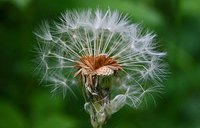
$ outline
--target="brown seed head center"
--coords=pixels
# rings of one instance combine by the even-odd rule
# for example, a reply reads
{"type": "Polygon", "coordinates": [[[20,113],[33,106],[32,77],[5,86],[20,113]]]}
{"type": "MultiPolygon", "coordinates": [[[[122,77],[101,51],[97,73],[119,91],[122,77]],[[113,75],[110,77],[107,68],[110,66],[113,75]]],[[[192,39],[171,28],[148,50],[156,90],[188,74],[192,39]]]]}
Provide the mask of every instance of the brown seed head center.
{"type": "Polygon", "coordinates": [[[76,62],[75,68],[79,69],[78,70],[75,74],[74,76],[76,77],[76,76],[80,74],[85,75],[93,76],[94,75],[103,76],[107,76],[111,75],[115,72],[119,71],[121,68],[120,66],[116,61],[109,57],[105,55],[100,55],[96,56],[85,56],[81,57],[79,61],[76,62]]]}

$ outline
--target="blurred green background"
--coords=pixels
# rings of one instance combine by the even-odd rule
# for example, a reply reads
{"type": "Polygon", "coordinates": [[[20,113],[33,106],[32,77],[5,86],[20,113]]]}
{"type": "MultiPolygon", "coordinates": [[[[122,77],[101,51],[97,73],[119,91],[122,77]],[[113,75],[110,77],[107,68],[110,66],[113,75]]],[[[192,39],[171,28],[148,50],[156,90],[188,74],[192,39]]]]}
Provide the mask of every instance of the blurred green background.
{"type": "Polygon", "coordinates": [[[40,86],[36,76],[32,75],[34,66],[32,61],[34,55],[31,51],[36,42],[33,32],[43,19],[52,20],[57,20],[60,13],[66,10],[75,9],[96,8],[105,9],[109,8],[128,13],[132,16],[132,21],[143,24],[144,27],[155,31],[158,35],[158,42],[162,49],[168,52],[167,60],[169,64],[170,75],[165,82],[165,93],[158,98],[156,106],[135,110],[125,107],[113,116],[106,125],[105,128],[195,128],[200,128],[200,0],[109,0],[20,0],[0,0],[0,128],[90,128],[89,115],[83,110],[83,97],[77,98],[68,95],[64,100],[61,93],[53,97],[50,93],[50,88],[45,88],[40,86]]]}

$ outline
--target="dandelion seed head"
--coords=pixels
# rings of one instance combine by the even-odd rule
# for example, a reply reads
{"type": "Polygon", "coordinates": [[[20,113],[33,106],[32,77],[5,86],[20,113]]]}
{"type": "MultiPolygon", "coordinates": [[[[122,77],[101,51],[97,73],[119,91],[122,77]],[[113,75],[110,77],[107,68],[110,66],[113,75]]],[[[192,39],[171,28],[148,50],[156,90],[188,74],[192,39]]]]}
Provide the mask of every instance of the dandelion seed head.
{"type": "MultiPolygon", "coordinates": [[[[103,92],[107,91],[107,89],[112,92],[117,92],[112,95],[110,102],[102,106],[102,110],[109,109],[110,113],[114,113],[116,112],[125,105],[129,105],[130,107],[137,108],[140,106],[147,92],[152,92],[162,86],[162,79],[166,73],[166,65],[163,59],[166,55],[166,53],[157,51],[157,45],[154,43],[155,41],[156,34],[147,31],[143,33],[141,28],[138,24],[132,23],[128,20],[128,16],[118,12],[119,11],[112,11],[109,9],[106,11],[96,10],[94,11],[89,9],[82,11],[67,11],[61,14],[58,22],[54,22],[53,26],[51,26],[45,21],[35,33],[38,40],[38,46],[37,50],[38,54],[37,60],[38,64],[37,68],[38,68],[43,76],[41,79],[49,82],[49,86],[53,87],[52,93],[59,89],[63,90],[63,97],[69,92],[74,93],[71,88],[76,84],[78,84],[78,79],[81,78],[82,82],[86,82],[86,88],[92,96],[98,95],[96,87],[97,81],[104,81],[106,86],[106,87],[102,86],[103,92]],[[106,77],[111,79],[105,79],[106,77]]],[[[91,108],[85,103],[85,108],[90,113],[91,108]]],[[[99,115],[104,119],[102,113],[99,115]]]]}

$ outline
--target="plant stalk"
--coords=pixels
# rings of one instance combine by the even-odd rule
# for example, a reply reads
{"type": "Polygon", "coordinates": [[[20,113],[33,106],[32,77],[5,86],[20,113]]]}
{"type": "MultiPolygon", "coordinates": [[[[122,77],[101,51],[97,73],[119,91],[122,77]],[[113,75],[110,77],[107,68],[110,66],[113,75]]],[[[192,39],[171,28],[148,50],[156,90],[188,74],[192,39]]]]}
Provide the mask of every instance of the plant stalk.
{"type": "Polygon", "coordinates": [[[90,120],[92,128],[102,128],[102,126],[106,123],[107,119],[111,116],[106,112],[106,107],[110,100],[109,96],[110,92],[109,89],[106,89],[102,87],[100,82],[98,76],[92,76],[92,81],[93,81],[92,85],[89,85],[88,82],[88,76],[85,75],[81,78],[83,78],[84,94],[84,96],[86,100],[87,106],[85,107],[86,111],[88,111],[90,115],[90,120]]]}

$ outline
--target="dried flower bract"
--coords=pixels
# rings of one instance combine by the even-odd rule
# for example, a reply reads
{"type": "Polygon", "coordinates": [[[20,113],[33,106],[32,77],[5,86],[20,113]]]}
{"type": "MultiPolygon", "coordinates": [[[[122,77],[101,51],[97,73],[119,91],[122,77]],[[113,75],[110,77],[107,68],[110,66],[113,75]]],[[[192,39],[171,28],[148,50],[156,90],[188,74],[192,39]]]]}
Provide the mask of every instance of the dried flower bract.
{"type": "Polygon", "coordinates": [[[97,56],[84,56],[80,58],[80,61],[77,61],[75,67],[79,69],[78,70],[75,74],[74,76],[81,75],[86,75],[88,79],[87,81],[90,86],[94,85],[93,82],[93,76],[97,75],[98,76],[108,76],[113,74],[121,69],[120,65],[114,60],[113,59],[108,57],[105,55],[101,55],[97,56]]]}

